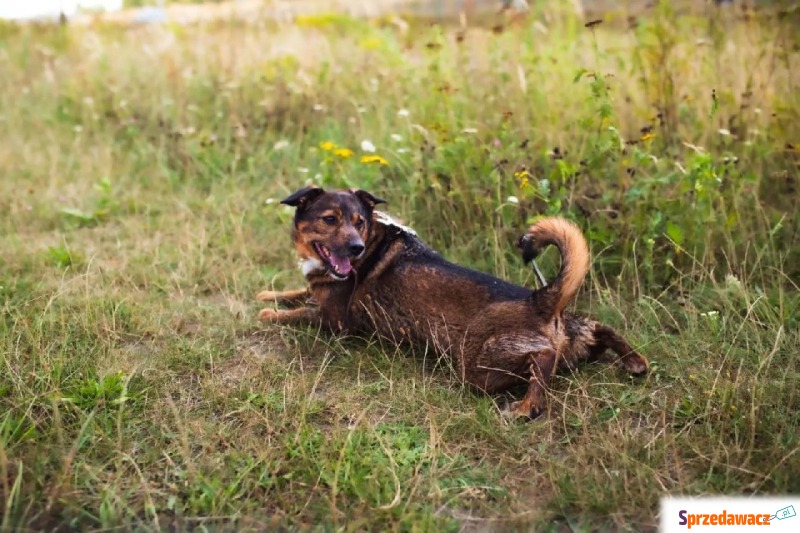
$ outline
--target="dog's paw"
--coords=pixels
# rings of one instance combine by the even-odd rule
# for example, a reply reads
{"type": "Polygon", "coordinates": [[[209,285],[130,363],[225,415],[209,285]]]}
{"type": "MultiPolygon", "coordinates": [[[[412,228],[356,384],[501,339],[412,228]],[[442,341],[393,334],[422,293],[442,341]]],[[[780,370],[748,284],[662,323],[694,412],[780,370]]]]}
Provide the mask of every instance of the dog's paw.
{"type": "Polygon", "coordinates": [[[269,308],[265,308],[260,311],[258,315],[259,320],[270,322],[276,322],[279,317],[279,311],[275,309],[269,308]]]}
{"type": "Polygon", "coordinates": [[[524,400],[521,400],[510,403],[505,409],[501,410],[501,414],[506,418],[513,420],[532,420],[538,418],[542,413],[544,409],[531,406],[530,403],[524,400]]]}
{"type": "Polygon", "coordinates": [[[279,294],[278,292],[270,290],[264,290],[256,296],[257,300],[262,301],[276,301],[279,294]]]}

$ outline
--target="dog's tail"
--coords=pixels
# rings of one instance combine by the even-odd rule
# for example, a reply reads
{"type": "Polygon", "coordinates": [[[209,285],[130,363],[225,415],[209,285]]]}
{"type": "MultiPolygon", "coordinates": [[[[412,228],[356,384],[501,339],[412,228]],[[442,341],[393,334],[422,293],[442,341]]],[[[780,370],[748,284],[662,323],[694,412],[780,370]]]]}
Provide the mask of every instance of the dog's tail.
{"type": "Polygon", "coordinates": [[[587,242],[581,231],[574,223],[560,217],[551,217],[539,221],[530,228],[527,234],[520,238],[518,245],[522,251],[523,260],[527,263],[531,262],[546,245],[556,245],[561,255],[561,267],[557,276],[550,284],[534,293],[537,298],[537,305],[541,305],[552,316],[558,316],[574,297],[588,272],[590,259],[587,242]]]}

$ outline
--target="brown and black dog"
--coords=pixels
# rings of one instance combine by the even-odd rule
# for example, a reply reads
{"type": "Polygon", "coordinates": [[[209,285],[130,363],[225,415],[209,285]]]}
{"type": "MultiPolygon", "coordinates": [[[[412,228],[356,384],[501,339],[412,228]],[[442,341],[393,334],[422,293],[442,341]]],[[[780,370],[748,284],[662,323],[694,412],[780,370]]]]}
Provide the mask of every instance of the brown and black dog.
{"type": "Polygon", "coordinates": [[[648,361],[632,348],[612,329],[589,319],[563,312],[581,285],[589,268],[589,253],[585,238],[575,224],[560,218],[545,218],[531,227],[518,244],[527,263],[546,245],[556,245],[562,256],[560,272],[548,286],[534,291],[448,262],[419,239],[415,232],[374,209],[382,200],[363,190],[327,192],[317,187],[307,187],[281,201],[296,208],[292,235],[309,288],[284,292],[263,291],[258,299],[296,307],[288,310],[262,309],[259,319],[283,324],[313,323],[333,332],[375,333],[397,342],[410,342],[432,347],[440,354],[450,356],[463,381],[490,394],[528,382],[528,389],[523,399],[510,404],[510,413],[535,418],[543,409],[546,382],[557,368],[573,368],[578,362],[597,358],[609,348],[617,354],[619,364],[634,375],[647,373],[648,361]]]}

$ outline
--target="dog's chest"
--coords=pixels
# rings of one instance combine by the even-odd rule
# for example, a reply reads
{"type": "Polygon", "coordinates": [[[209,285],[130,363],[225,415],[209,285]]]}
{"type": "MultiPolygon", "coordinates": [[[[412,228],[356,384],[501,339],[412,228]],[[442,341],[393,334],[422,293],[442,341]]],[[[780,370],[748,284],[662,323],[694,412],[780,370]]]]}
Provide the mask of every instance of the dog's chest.
{"type": "Polygon", "coordinates": [[[310,289],[313,299],[318,303],[323,326],[327,329],[333,332],[339,332],[352,330],[352,323],[351,315],[348,311],[348,303],[351,299],[353,292],[354,285],[351,279],[346,281],[334,282],[310,283],[310,289]]]}
{"type": "Polygon", "coordinates": [[[348,282],[312,287],[313,298],[319,303],[323,324],[332,331],[339,332],[343,331],[354,332],[370,335],[374,333],[396,340],[413,341],[425,340],[426,335],[420,335],[426,329],[419,317],[415,317],[412,310],[398,304],[399,298],[389,286],[384,285],[378,290],[360,287],[354,291],[353,283],[348,282]]]}

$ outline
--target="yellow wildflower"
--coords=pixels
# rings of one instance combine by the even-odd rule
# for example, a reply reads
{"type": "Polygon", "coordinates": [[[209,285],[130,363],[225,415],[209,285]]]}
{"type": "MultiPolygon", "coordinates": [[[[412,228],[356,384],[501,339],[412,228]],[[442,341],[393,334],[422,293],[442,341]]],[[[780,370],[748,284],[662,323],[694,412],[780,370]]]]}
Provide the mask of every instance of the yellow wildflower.
{"type": "Polygon", "coordinates": [[[641,137],[641,140],[642,142],[646,142],[651,140],[656,137],[656,134],[651,132],[649,133],[647,133],[641,137]]]}
{"type": "Polygon", "coordinates": [[[384,158],[378,155],[365,155],[361,157],[360,162],[364,164],[368,164],[377,163],[381,165],[388,165],[388,161],[384,158]]]}
{"type": "Polygon", "coordinates": [[[367,50],[375,50],[381,47],[381,40],[375,37],[367,38],[360,41],[360,46],[367,50]]]}
{"type": "Polygon", "coordinates": [[[319,145],[322,150],[329,151],[336,149],[336,145],[332,142],[328,141],[327,141],[320,143],[320,145],[319,145]]]}
{"type": "Polygon", "coordinates": [[[530,177],[529,172],[525,169],[514,172],[514,178],[519,180],[519,185],[520,189],[524,189],[530,186],[529,176],[530,177]]]}
{"type": "Polygon", "coordinates": [[[355,154],[352,150],[345,148],[339,148],[334,150],[333,149],[333,154],[338,157],[345,159],[349,158],[355,154]]]}

